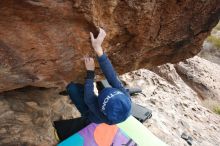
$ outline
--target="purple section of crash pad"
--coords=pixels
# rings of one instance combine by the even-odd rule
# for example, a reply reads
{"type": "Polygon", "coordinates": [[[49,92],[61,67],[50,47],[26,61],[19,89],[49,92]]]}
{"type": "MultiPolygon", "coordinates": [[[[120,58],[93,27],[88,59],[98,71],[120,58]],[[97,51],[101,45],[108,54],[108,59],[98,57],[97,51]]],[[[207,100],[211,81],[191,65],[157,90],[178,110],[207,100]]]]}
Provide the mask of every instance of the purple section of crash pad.
{"type": "Polygon", "coordinates": [[[137,146],[137,144],[129,137],[120,129],[119,128],[113,140],[112,146],[137,146]]]}
{"type": "Polygon", "coordinates": [[[83,129],[78,132],[84,139],[84,146],[98,146],[95,141],[94,138],[94,132],[97,126],[97,124],[93,123],[91,123],[91,124],[87,126],[83,129]]]}
{"type": "MultiPolygon", "coordinates": [[[[78,132],[78,134],[80,134],[84,139],[84,145],[82,146],[98,146],[95,141],[94,136],[94,132],[96,128],[98,125],[99,124],[92,123],[91,124],[87,126],[83,129],[78,132]]],[[[112,146],[137,146],[137,145],[131,138],[127,136],[125,132],[124,132],[120,129],[118,128],[117,132],[112,142],[112,146]]]]}

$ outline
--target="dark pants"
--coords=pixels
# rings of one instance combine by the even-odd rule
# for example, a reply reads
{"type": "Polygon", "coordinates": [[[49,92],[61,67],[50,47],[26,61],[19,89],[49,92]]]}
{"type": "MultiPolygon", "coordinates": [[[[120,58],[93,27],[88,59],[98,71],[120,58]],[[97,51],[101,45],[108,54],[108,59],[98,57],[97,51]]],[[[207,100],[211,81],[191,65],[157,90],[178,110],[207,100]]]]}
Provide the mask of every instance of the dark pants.
{"type": "Polygon", "coordinates": [[[69,96],[73,103],[79,111],[80,112],[82,117],[77,118],[73,119],[65,120],[54,121],[54,125],[57,131],[57,133],[61,141],[62,141],[70,136],[74,134],[85,127],[91,123],[87,117],[89,110],[88,106],[85,104],[84,99],[84,86],[81,84],[71,82],[67,87],[67,91],[69,95],[69,96]]]}
{"type": "Polygon", "coordinates": [[[84,99],[84,85],[77,83],[70,82],[72,83],[68,84],[67,89],[67,93],[68,91],[69,96],[73,103],[81,114],[82,117],[87,117],[87,115],[89,111],[89,109],[87,105],[85,104],[84,99]]]}

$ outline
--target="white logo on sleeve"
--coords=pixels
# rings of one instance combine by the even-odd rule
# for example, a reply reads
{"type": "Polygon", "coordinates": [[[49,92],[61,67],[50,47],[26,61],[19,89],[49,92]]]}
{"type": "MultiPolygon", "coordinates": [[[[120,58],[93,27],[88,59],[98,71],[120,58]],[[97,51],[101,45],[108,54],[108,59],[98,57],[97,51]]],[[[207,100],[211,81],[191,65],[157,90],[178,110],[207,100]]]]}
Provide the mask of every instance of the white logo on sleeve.
{"type": "Polygon", "coordinates": [[[124,94],[119,91],[114,91],[114,92],[107,96],[104,100],[102,105],[102,109],[100,110],[104,111],[106,106],[106,105],[111,98],[116,95],[122,94],[124,94]]]}

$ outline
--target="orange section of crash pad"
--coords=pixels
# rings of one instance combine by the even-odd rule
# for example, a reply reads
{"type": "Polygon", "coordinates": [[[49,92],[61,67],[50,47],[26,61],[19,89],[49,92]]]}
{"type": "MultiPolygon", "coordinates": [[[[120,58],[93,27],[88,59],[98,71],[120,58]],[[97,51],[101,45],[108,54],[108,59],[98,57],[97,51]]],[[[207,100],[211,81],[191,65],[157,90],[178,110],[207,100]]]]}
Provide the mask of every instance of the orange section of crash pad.
{"type": "Polygon", "coordinates": [[[109,125],[102,123],[103,124],[99,124],[96,128],[94,132],[94,138],[98,146],[110,146],[112,143],[113,139],[115,136],[117,132],[118,128],[116,125],[109,125]]]}

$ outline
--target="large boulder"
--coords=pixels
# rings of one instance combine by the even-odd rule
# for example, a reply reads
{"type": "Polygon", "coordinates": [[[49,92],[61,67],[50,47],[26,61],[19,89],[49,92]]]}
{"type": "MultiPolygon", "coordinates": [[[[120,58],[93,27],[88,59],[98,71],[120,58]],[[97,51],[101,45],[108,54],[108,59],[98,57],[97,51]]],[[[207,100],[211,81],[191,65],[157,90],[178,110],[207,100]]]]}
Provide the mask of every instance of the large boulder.
{"type": "MultiPolygon", "coordinates": [[[[157,67],[153,70],[154,72],[144,69],[142,69],[128,73],[122,75],[122,78],[128,86],[133,87],[139,87],[143,90],[143,94],[138,94],[132,97],[133,101],[152,110],[153,111],[151,119],[144,123],[145,126],[158,137],[169,145],[172,146],[188,146],[187,142],[180,137],[184,133],[193,138],[192,145],[195,146],[215,146],[219,145],[220,141],[219,130],[220,132],[220,116],[216,114],[210,109],[206,108],[202,105],[204,102],[200,100],[200,92],[192,87],[188,82],[192,83],[195,82],[199,75],[202,79],[200,80],[208,90],[203,92],[209,92],[214,95],[218,91],[211,88],[215,85],[219,85],[220,78],[216,78],[215,80],[211,81],[212,75],[220,70],[215,66],[206,73],[207,62],[201,61],[200,57],[195,57],[187,60],[188,64],[182,65],[182,63],[177,66],[189,67],[191,72],[194,65],[199,65],[194,62],[200,61],[200,66],[194,69],[195,72],[199,72],[200,67],[202,74],[195,73],[194,80],[189,80],[186,83],[185,81],[176,69],[175,65],[171,64],[166,64],[157,67]],[[207,78],[206,80],[203,78],[207,78]],[[206,83],[206,81],[210,81],[206,83]]],[[[220,104],[215,101],[218,108],[220,104]]],[[[189,72],[187,72],[187,75],[190,75],[189,77],[192,77],[189,72]]],[[[210,62],[210,66],[214,64],[210,62]]],[[[217,89],[220,86],[216,86],[217,89]]],[[[212,105],[213,107],[216,105],[212,105]]]]}
{"type": "MultiPolygon", "coordinates": [[[[217,23],[220,13],[220,9],[219,0],[198,0],[194,1],[190,0],[174,0],[152,1],[126,0],[122,1],[118,0],[101,1],[95,0],[18,0],[0,0],[0,92],[22,87],[27,85],[45,87],[64,87],[63,81],[69,81],[73,80],[79,82],[83,80],[85,74],[85,70],[82,59],[84,55],[90,55],[95,57],[89,42],[89,31],[96,33],[96,27],[100,26],[106,29],[108,35],[103,46],[111,59],[119,74],[145,67],[150,67],[168,62],[176,62],[191,57],[198,53],[203,41],[217,23]]],[[[98,74],[102,74],[99,70],[98,74]]]]}
{"type": "Polygon", "coordinates": [[[220,103],[220,75],[219,77],[220,70],[220,66],[217,64],[216,64],[204,59],[197,56],[194,57],[189,59],[188,59],[175,65],[176,70],[183,80],[195,91],[196,91],[200,98],[200,99],[205,100],[213,100],[219,103],[220,103]]]}
{"type": "Polygon", "coordinates": [[[54,146],[58,143],[56,139],[54,134],[53,121],[64,119],[70,119],[78,117],[79,113],[70,101],[69,97],[65,97],[58,94],[54,89],[50,89],[31,87],[27,87],[15,90],[7,92],[0,93],[0,119],[0,145],[3,146],[54,146]]]}

